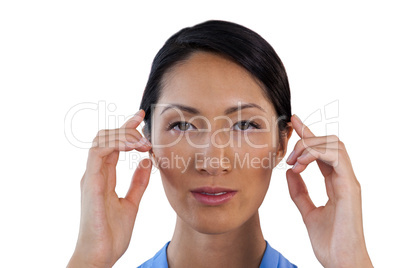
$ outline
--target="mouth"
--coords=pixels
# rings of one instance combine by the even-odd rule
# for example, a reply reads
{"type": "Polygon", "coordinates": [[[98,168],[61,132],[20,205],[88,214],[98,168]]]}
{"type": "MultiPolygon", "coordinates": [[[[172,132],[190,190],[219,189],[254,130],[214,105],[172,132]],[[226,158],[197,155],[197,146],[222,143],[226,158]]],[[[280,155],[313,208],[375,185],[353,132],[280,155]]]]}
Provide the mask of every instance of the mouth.
{"type": "Polygon", "coordinates": [[[196,200],[201,203],[205,205],[212,206],[216,206],[224,204],[228,202],[234,197],[237,192],[236,190],[228,189],[229,188],[213,187],[202,187],[192,190],[191,192],[196,200]]]}
{"type": "Polygon", "coordinates": [[[226,194],[227,192],[212,193],[205,192],[201,192],[201,194],[210,195],[216,196],[226,194]]]}

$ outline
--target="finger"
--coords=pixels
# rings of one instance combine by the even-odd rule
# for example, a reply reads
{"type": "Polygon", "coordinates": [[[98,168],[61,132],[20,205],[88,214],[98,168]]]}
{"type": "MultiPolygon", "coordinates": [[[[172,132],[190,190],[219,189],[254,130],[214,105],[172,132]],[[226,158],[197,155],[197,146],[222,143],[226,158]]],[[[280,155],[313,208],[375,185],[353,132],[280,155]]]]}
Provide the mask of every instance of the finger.
{"type": "Polygon", "coordinates": [[[138,130],[131,128],[119,128],[117,129],[112,129],[100,130],[98,134],[94,140],[102,138],[109,137],[110,140],[113,140],[117,138],[123,139],[124,138],[131,142],[135,142],[139,140],[143,137],[139,132],[138,130]]]}
{"type": "Polygon", "coordinates": [[[118,137],[121,140],[126,140],[131,143],[135,143],[140,140],[143,139],[150,146],[152,146],[150,142],[139,133],[136,128],[137,128],[142,121],[143,121],[145,114],[144,110],[141,109],[120,128],[119,129],[109,130],[103,130],[99,133],[98,137],[106,136],[110,136],[109,140],[113,140],[118,137]]]}
{"type": "Polygon", "coordinates": [[[315,137],[315,136],[311,130],[305,125],[303,123],[299,117],[295,114],[291,117],[291,119],[292,125],[298,135],[302,138],[306,138],[315,137]]]}
{"type": "Polygon", "coordinates": [[[120,140],[127,143],[128,146],[133,148],[137,148],[139,146],[135,146],[135,144],[142,140],[144,144],[146,144],[150,147],[152,146],[151,143],[136,130],[134,129],[117,129],[113,130],[110,130],[106,132],[104,131],[98,136],[94,139],[93,144],[93,146],[99,146],[99,144],[105,144],[109,142],[112,142],[116,140],[120,140]],[[107,135],[103,133],[108,133],[107,135]]]}
{"type": "Polygon", "coordinates": [[[300,174],[295,173],[290,168],[286,173],[289,191],[292,200],[295,204],[300,212],[304,221],[306,220],[308,214],[316,208],[310,197],[306,186],[300,174]]]}
{"type": "Polygon", "coordinates": [[[137,128],[139,125],[143,120],[145,115],[145,111],[141,109],[131,118],[124,124],[123,125],[121,128],[137,128]]]}
{"type": "Polygon", "coordinates": [[[110,154],[115,151],[129,151],[135,149],[139,151],[144,152],[148,151],[151,147],[145,142],[147,141],[142,139],[134,144],[127,143],[127,141],[122,140],[106,141],[102,143],[97,144],[97,146],[94,146],[89,149],[87,164],[86,169],[88,174],[95,174],[101,171],[103,163],[103,159],[110,154]]]}
{"type": "Polygon", "coordinates": [[[298,173],[302,172],[310,163],[314,161],[319,160],[325,163],[329,167],[325,170],[321,170],[324,176],[325,177],[331,173],[332,169],[338,166],[339,156],[339,151],[336,147],[338,143],[334,143],[336,144],[324,147],[320,146],[310,147],[304,150],[302,154],[297,158],[297,162],[293,165],[293,170],[298,173]],[[332,146],[335,148],[330,148],[332,146]]]}
{"type": "Polygon", "coordinates": [[[301,173],[311,162],[316,161],[325,179],[325,183],[328,197],[333,200],[335,196],[340,197],[348,197],[348,195],[351,191],[355,192],[359,190],[359,185],[350,162],[350,160],[344,147],[341,142],[337,142],[327,145],[329,146],[323,147],[319,146],[306,149],[304,153],[299,157],[292,169],[294,173],[301,173]]]}
{"type": "MultiPolygon", "coordinates": [[[[327,195],[330,200],[334,200],[335,195],[334,194],[334,190],[331,178],[331,177],[327,175],[333,170],[331,166],[327,166],[328,169],[330,169],[332,170],[324,171],[323,173],[323,169],[324,168],[320,167],[322,173],[324,174],[326,190],[327,195]],[[326,171],[328,174],[325,174],[326,171]]],[[[300,166],[296,166],[293,170],[294,173],[301,173],[308,165],[309,164],[303,165],[300,164],[300,166]]],[[[327,148],[326,146],[325,150],[327,148]]],[[[323,164],[325,164],[324,162],[323,164]]]]}
{"type": "Polygon", "coordinates": [[[305,149],[310,147],[315,146],[322,144],[324,146],[326,144],[334,142],[339,141],[338,137],[334,135],[329,135],[331,136],[327,136],[313,137],[300,139],[295,145],[294,149],[289,156],[286,162],[291,165],[293,165],[296,161],[297,157],[299,157],[305,149]]]}
{"type": "Polygon", "coordinates": [[[137,208],[138,209],[140,201],[148,185],[151,172],[152,168],[152,161],[149,159],[143,159],[139,164],[139,165],[135,171],[134,175],[133,175],[129,190],[128,191],[125,197],[127,200],[134,204],[137,208]]]}
{"type": "Polygon", "coordinates": [[[125,140],[118,139],[110,141],[108,140],[99,143],[98,147],[102,148],[106,148],[109,147],[113,149],[112,151],[130,151],[134,149],[138,151],[145,152],[150,150],[151,148],[146,138],[141,138],[140,140],[133,143],[129,142],[125,140]]]}

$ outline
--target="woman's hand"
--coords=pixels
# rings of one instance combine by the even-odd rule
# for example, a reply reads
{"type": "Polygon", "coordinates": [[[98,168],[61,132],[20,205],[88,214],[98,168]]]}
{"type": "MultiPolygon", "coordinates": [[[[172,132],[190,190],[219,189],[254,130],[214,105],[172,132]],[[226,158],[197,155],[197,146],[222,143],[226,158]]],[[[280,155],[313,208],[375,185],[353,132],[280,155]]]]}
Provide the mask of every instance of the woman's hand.
{"type": "Polygon", "coordinates": [[[335,136],[316,137],[302,122],[295,114],[291,119],[293,127],[301,139],[296,144],[294,149],[286,162],[294,167],[286,172],[290,195],[300,212],[307,229],[316,257],[324,267],[373,267],[367,251],[363,232],[362,215],[361,190],[359,182],[356,178],[344,144],[335,136]],[[326,190],[329,199],[325,206],[316,207],[311,200],[304,182],[300,174],[312,161],[316,161],[325,180],[326,190]]]}
{"type": "Polygon", "coordinates": [[[152,163],[149,159],[145,159],[140,162],[132,178],[131,184],[125,198],[119,198],[115,192],[116,180],[116,167],[120,151],[130,151],[134,149],[145,152],[151,149],[151,145],[136,129],[143,119],[145,114],[141,109],[119,129],[99,131],[93,142],[93,146],[89,151],[86,170],[81,181],[81,214],[80,229],[75,251],[67,267],[111,267],[121,257],[128,247],[131,237],[140,201],[149,181],[152,163]]]}

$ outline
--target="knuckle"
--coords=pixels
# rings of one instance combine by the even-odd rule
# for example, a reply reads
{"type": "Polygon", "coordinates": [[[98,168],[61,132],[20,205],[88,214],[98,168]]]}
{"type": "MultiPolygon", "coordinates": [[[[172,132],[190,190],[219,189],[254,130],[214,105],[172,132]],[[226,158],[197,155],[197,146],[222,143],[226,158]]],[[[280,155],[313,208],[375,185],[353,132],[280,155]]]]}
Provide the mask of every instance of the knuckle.
{"type": "Polygon", "coordinates": [[[97,132],[97,136],[101,136],[106,135],[106,130],[104,129],[102,129],[97,132]]]}
{"type": "Polygon", "coordinates": [[[342,141],[338,141],[339,150],[340,149],[344,151],[346,150],[346,146],[345,145],[342,141]]]}
{"type": "Polygon", "coordinates": [[[80,181],[80,189],[82,193],[85,190],[87,182],[88,182],[88,173],[86,169],[80,181]]]}
{"type": "Polygon", "coordinates": [[[89,155],[90,157],[94,155],[98,155],[100,151],[100,149],[97,145],[97,147],[91,147],[89,150],[89,155]]]}
{"type": "Polygon", "coordinates": [[[92,147],[97,147],[99,144],[99,137],[98,136],[94,138],[92,142],[92,147]]]}
{"type": "Polygon", "coordinates": [[[336,135],[330,135],[328,136],[330,140],[337,141],[339,141],[339,137],[336,135]]]}
{"type": "Polygon", "coordinates": [[[360,190],[361,190],[361,186],[360,182],[356,179],[355,180],[355,184],[357,189],[360,190]]]}
{"type": "Polygon", "coordinates": [[[306,149],[308,147],[304,139],[301,139],[297,141],[295,147],[295,151],[302,151],[306,149]]]}
{"type": "Polygon", "coordinates": [[[82,190],[84,186],[85,174],[84,172],[84,174],[80,181],[80,189],[82,190]]]}
{"type": "Polygon", "coordinates": [[[356,181],[356,189],[359,195],[361,195],[361,185],[357,179],[356,181]]]}

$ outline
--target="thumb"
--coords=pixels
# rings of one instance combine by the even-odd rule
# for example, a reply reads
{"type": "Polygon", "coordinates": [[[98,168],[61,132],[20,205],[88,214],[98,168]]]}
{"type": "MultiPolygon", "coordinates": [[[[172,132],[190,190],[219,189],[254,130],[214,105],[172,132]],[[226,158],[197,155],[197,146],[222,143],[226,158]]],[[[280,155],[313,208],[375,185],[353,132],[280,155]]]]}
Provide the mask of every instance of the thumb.
{"type": "Polygon", "coordinates": [[[286,173],[289,191],[291,198],[297,207],[301,214],[304,222],[309,213],[316,208],[310,197],[306,186],[300,174],[298,173],[294,173],[292,169],[288,169],[286,173]]]}
{"type": "Polygon", "coordinates": [[[143,159],[139,164],[135,171],[131,182],[130,187],[125,197],[127,200],[134,204],[137,208],[138,209],[140,201],[148,185],[149,180],[151,171],[152,169],[152,163],[150,159],[143,159]]]}

